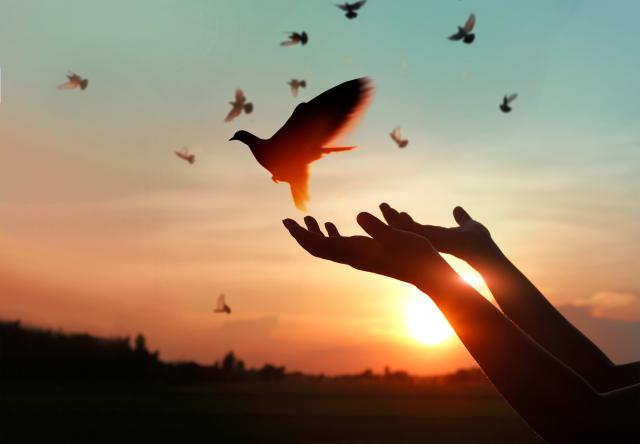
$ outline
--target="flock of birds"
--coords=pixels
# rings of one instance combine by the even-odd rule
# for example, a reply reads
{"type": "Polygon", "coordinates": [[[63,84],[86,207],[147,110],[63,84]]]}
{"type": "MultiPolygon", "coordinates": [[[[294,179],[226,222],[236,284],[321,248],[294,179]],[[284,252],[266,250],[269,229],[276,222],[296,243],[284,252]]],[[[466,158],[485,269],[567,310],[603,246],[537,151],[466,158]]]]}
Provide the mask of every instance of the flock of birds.
{"type": "MultiPolygon", "coordinates": [[[[295,206],[303,212],[309,199],[308,187],[310,171],[310,164],[328,154],[352,150],[356,146],[335,146],[336,142],[352,128],[369,104],[373,89],[370,78],[357,78],[333,87],[307,102],[300,103],[282,127],[268,139],[263,139],[243,130],[238,131],[229,140],[237,140],[246,144],[259,164],[270,172],[275,183],[284,182],[289,184],[295,206]]],[[[229,111],[224,120],[229,123],[243,114],[251,114],[254,107],[241,89],[237,89],[229,111]]],[[[475,40],[474,28],[476,24],[476,17],[471,13],[463,27],[459,25],[456,33],[447,38],[452,41],[461,41],[466,44],[472,44],[475,40]]],[[[62,90],[75,89],[86,90],[90,81],[69,70],[66,82],[57,87],[62,90]]],[[[305,31],[297,32],[287,32],[288,38],[279,45],[286,47],[308,44],[309,36],[305,31]]],[[[367,0],[335,5],[345,13],[345,17],[350,20],[355,19],[367,0]]],[[[409,140],[402,137],[400,127],[396,126],[389,135],[398,148],[407,148],[409,140]]],[[[190,164],[195,162],[197,156],[184,146],[174,152],[176,156],[190,164]]],[[[519,96],[515,93],[505,95],[498,108],[504,113],[512,112],[511,104],[519,96]]],[[[287,83],[293,96],[297,98],[300,88],[306,88],[307,82],[302,79],[292,79],[287,83]]],[[[225,301],[225,295],[220,294],[214,312],[231,314],[231,310],[225,301]]]]}

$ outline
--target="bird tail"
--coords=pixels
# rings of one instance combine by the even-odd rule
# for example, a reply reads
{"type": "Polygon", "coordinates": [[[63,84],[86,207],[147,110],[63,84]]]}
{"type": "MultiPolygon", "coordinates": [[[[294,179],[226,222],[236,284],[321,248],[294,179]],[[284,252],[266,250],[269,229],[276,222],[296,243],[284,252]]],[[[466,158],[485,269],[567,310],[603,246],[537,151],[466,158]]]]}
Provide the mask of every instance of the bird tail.
{"type": "Polygon", "coordinates": [[[306,183],[299,183],[291,182],[290,185],[291,192],[294,203],[297,208],[302,211],[306,211],[306,204],[309,200],[309,196],[308,187],[306,183]]]}
{"type": "Polygon", "coordinates": [[[322,155],[323,154],[329,154],[335,152],[339,152],[348,151],[352,150],[356,148],[356,146],[350,146],[346,147],[329,147],[321,148],[322,155]]]}

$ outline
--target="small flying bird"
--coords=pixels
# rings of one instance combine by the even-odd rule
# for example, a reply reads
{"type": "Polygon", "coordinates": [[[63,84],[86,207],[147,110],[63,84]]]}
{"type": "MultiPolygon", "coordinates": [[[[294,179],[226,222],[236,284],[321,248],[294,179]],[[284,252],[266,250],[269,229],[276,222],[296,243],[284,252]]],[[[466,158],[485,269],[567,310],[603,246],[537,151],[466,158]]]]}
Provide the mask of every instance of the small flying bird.
{"type": "Polygon", "coordinates": [[[356,2],[352,3],[345,2],[344,4],[336,4],[337,7],[346,12],[345,16],[349,19],[354,19],[359,15],[355,11],[359,10],[366,2],[366,0],[361,0],[356,2]]]}
{"type": "Polygon", "coordinates": [[[246,131],[237,131],[230,140],[238,140],[248,145],[256,160],[272,174],[272,179],[276,184],[280,181],[289,183],[293,199],[297,208],[304,211],[309,198],[308,185],[310,170],[309,165],[327,154],[352,150],[354,146],[336,147],[332,144],[350,130],[362,114],[369,102],[373,88],[369,78],[358,78],[338,85],[324,92],[308,102],[299,104],[285,124],[270,139],[262,139],[246,131]]]}
{"type": "Polygon", "coordinates": [[[288,35],[288,40],[281,42],[281,46],[292,46],[299,43],[304,46],[308,42],[308,38],[307,33],[303,31],[303,32],[300,33],[296,32],[288,32],[289,36],[288,35]]]}
{"type": "Polygon", "coordinates": [[[517,92],[513,94],[509,95],[505,95],[502,102],[499,106],[499,107],[503,113],[508,113],[513,109],[509,106],[511,102],[513,102],[518,96],[517,92]]]}
{"type": "Polygon", "coordinates": [[[405,148],[408,144],[409,143],[408,139],[402,139],[402,137],[400,132],[400,128],[399,126],[393,129],[393,130],[390,134],[391,139],[397,144],[399,148],[405,148]]]}
{"type": "Polygon", "coordinates": [[[79,87],[81,90],[85,90],[87,87],[89,82],[88,79],[83,78],[77,74],[70,71],[66,76],[68,79],[68,81],[58,86],[57,89],[61,90],[70,89],[75,89],[79,87]]]}
{"type": "Polygon", "coordinates": [[[221,293],[218,298],[217,302],[216,307],[214,310],[214,313],[226,313],[230,315],[231,311],[230,307],[226,304],[225,299],[225,294],[221,293]]]}
{"type": "Polygon", "coordinates": [[[454,41],[458,41],[462,39],[465,44],[471,44],[475,39],[475,34],[471,33],[475,25],[476,20],[474,15],[475,14],[471,13],[463,28],[458,25],[458,29],[457,33],[452,35],[448,39],[454,41]]]}
{"type": "Polygon", "coordinates": [[[184,146],[179,150],[173,152],[180,158],[192,164],[195,162],[195,154],[189,152],[188,147],[184,146]]]}
{"type": "Polygon", "coordinates": [[[235,93],[235,101],[229,102],[232,108],[229,112],[224,121],[229,122],[239,116],[243,110],[246,114],[250,114],[253,110],[253,104],[246,101],[246,97],[241,89],[237,89],[235,93]]]}
{"type": "Polygon", "coordinates": [[[290,86],[293,97],[297,97],[298,93],[298,89],[301,87],[306,89],[306,81],[304,80],[291,79],[287,84],[290,86]]]}

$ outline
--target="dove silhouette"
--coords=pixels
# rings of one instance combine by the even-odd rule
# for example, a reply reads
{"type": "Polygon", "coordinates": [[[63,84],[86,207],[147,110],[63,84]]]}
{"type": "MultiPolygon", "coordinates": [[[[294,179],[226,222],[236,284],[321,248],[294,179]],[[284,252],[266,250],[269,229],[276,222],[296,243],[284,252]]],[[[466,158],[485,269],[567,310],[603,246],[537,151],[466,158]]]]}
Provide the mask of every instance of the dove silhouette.
{"type": "Polygon", "coordinates": [[[304,31],[300,33],[296,32],[289,32],[288,40],[281,42],[281,46],[292,46],[299,43],[304,46],[308,41],[308,34],[304,31]]]}
{"type": "Polygon", "coordinates": [[[68,80],[64,83],[59,85],[57,89],[61,90],[70,89],[74,89],[79,88],[84,91],[87,87],[89,82],[87,78],[83,78],[74,72],[70,71],[66,76],[68,80]]]}
{"type": "Polygon", "coordinates": [[[475,25],[476,20],[474,14],[472,13],[467,20],[464,27],[458,27],[457,33],[452,35],[448,37],[449,40],[456,41],[463,40],[463,42],[467,44],[471,44],[475,39],[475,34],[471,33],[475,25]]]}
{"type": "Polygon", "coordinates": [[[293,200],[297,208],[304,211],[309,198],[308,185],[310,172],[309,167],[311,163],[331,153],[351,150],[356,147],[335,147],[331,145],[351,129],[363,112],[369,102],[373,88],[369,78],[358,78],[343,83],[324,92],[308,102],[299,104],[285,124],[270,139],[262,139],[244,130],[236,132],[230,140],[237,140],[247,144],[256,160],[272,174],[272,180],[277,183],[281,181],[289,183],[293,200]]]}
{"type": "Polygon", "coordinates": [[[355,19],[358,15],[356,11],[360,9],[366,2],[366,0],[361,0],[356,2],[352,3],[345,2],[344,4],[336,4],[337,7],[346,12],[345,15],[348,19],[355,19]]]}
{"type": "Polygon", "coordinates": [[[505,95],[502,102],[499,107],[503,113],[509,113],[512,109],[510,105],[518,96],[518,95],[519,94],[515,93],[510,95],[505,95]]]}
{"type": "Polygon", "coordinates": [[[400,132],[400,128],[399,126],[393,129],[393,130],[390,134],[391,139],[396,143],[399,148],[404,148],[408,145],[409,141],[406,139],[402,139],[402,137],[400,132]]]}
{"type": "Polygon", "coordinates": [[[243,110],[246,114],[250,114],[253,110],[253,105],[251,102],[247,102],[245,95],[241,89],[237,89],[235,95],[235,101],[229,103],[232,107],[228,114],[224,120],[225,122],[229,122],[239,116],[243,110]]]}
{"type": "Polygon", "coordinates": [[[293,97],[297,97],[298,92],[299,88],[306,88],[306,81],[304,80],[291,79],[287,84],[290,86],[293,97]]]}
{"type": "Polygon", "coordinates": [[[195,161],[195,154],[189,152],[188,148],[184,145],[180,150],[174,151],[177,157],[178,157],[186,161],[192,165],[195,161]]]}

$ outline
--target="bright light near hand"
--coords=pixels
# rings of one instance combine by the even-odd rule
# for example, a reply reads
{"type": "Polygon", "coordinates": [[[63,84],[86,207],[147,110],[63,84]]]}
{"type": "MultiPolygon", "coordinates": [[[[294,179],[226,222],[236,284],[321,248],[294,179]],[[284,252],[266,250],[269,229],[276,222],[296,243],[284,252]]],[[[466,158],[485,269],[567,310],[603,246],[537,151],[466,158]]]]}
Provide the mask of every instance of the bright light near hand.
{"type": "Polygon", "coordinates": [[[445,318],[431,299],[421,292],[417,292],[410,300],[407,306],[406,320],[406,324],[408,331],[412,338],[424,344],[431,345],[436,345],[441,343],[449,338],[455,333],[445,318]]]}

